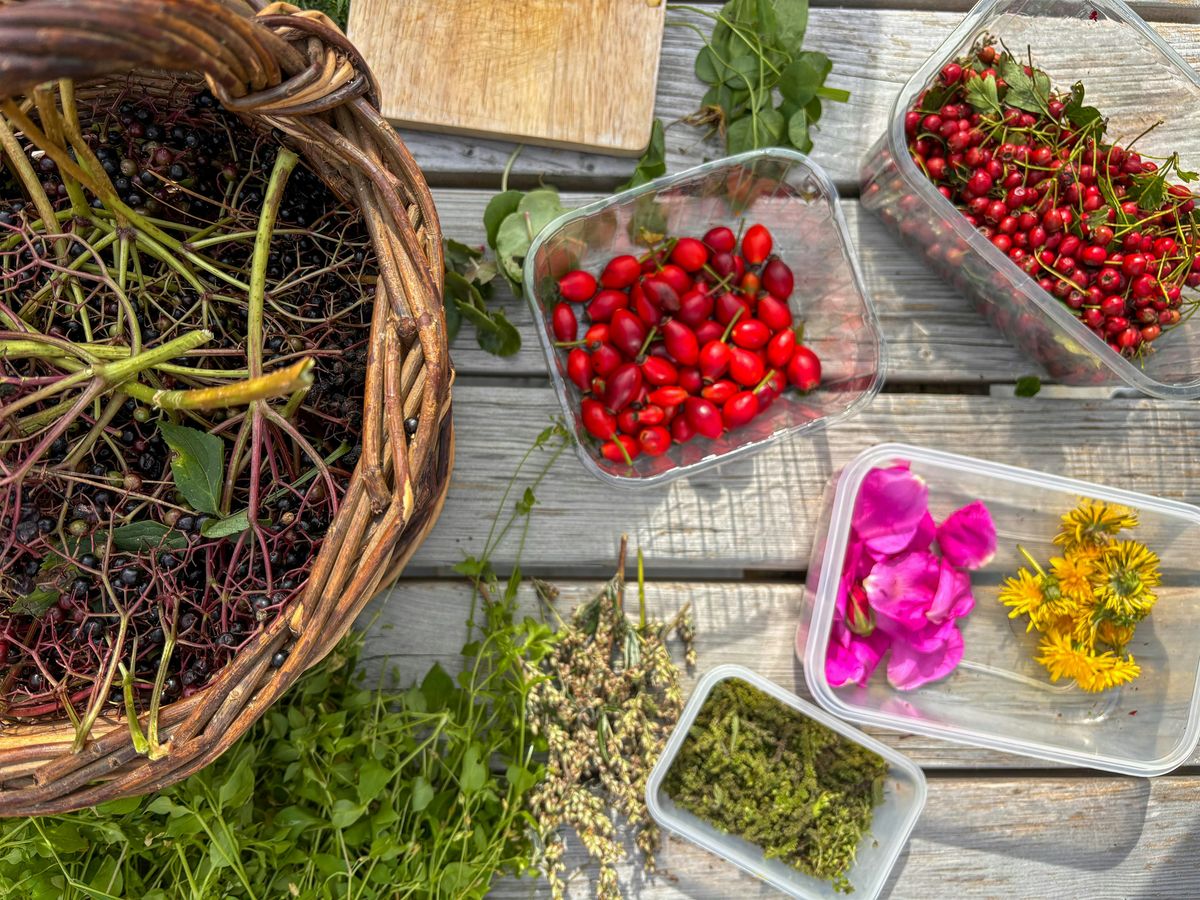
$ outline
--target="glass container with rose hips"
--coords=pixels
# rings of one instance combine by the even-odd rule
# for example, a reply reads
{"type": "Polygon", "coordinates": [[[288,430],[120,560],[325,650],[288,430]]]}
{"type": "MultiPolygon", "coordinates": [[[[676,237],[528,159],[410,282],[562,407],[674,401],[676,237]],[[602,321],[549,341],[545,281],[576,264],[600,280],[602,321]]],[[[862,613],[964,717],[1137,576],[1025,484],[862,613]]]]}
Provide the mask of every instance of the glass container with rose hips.
{"type": "Polygon", "coordinates": [[[814,427],[858,407],[878,389],[880,349],[875,324],[837,226],[841,224],[822,191],[799,197],[786,176],[800,161],[778,151],[745,155],[677,177],[691,190],[656,189],[655,183],[563,218],[540,236],[526,262],[526,291],[544,330],[541,335],[559,398],[578,435],[580,455],[592,473],[611,483],[644,486],[687,474],[801,429],[814,427]],[[737,213],[714,202],[715,188],[739,202],[737,213]],[[696,202],[706,207],[703,219],[692,213],[696,202]]]}
{"type": "Polygon", "coordinates": [[[953,285],[972,299],[988,320],[1057,379],[1069,384],[1102,384],[1120,380],[1149,395],[1176,399],[1200,397],[1200,334],[1186,323],[1200,299],[1200,219],[1197,174],[1187,170],[1198,158],[1200,79],[1124,4],[1096,6],[991,0],[980,4],[900,92],[889,129],[863,164],[861,200],[953,285]]]}

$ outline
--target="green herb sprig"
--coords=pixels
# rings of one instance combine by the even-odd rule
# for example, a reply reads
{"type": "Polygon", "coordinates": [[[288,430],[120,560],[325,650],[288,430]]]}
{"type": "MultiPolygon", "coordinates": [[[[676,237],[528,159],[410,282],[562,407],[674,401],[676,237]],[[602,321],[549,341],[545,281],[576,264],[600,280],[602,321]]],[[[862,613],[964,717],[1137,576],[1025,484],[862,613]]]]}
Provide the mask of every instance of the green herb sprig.
{"type": "MultiPolygon", "coordinates": [[[[792,147],[807,154],[813,147],[811,131],[822,116],[822,101],[847,102],[850,92],[824,85],[833,65],[825,54],[801,49],[807,24],[808,0],[730,0],[716,13],[704,8],[674,5],[672,9],[689,11],[714,21],[711,35],[705,37],[695,62],[695,75],[709,87],[701,101],[701,108],[683,121],[690,124],[709,127],[723,136],[729,154],[770,146],[792,147]]],[[[679,23],[698,30],[692,23],[679,23]]]]}

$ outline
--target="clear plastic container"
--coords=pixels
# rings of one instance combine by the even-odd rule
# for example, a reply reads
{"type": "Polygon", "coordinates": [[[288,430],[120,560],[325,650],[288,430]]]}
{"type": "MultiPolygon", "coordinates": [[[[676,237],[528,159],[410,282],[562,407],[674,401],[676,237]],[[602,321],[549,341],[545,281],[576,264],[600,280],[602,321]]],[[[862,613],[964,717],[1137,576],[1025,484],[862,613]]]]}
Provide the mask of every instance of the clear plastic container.
{"type": "Polygon", "coordinates": [[[881,444],[860,454],[831,481],[814,543],[796,642],[809,688],[822,707],[849,720],[1065,763],[1141,776],[1164,774],[1189,759],[1200,735],[1200,601],[1195,565],[1200,556],[1200,508],[1100,485],[902,444],[881,444]],[[887,682],[882,664],[866,685],[830,686],[825,675],[826,652],[855,502],[864,477],[872,468],[889,466],[903,459],[928,483],[930,511],[936,521],[977,498],[986,504],[996,525],[999,546],[994,560],[971,576],[975,609],[959,622],[965,645],[963,661],[945,678],[911,691],[896,691],[887,682]],[[1083,497],[1120,503],[1138,512],[1139,526],[1129,534],[1160,556],[1162,576],[1158,602],[1139,625],[1128,648],[1141,668],[1141,675],[1125,686],[1088,694],[1067,681],[1054,684],[1037,660],[1038,632],[1027,633],[1024,618],[1011,619],[997,595],[1004,581],[1025,564],[1015,547],[1019,542],[1039,561],[1054,555],[1059,519],[1083,497]]]}
{"type": "Polygon", "coordinates": [[[565,417],[577,437],[576,446],[581,461],[592,474],[611,485],[641,487],[654,486],[754,452],[781,438],[814,432],[849,416],[871,401],[884,379],[884,351],[880,327],[865,289],[833,183],[819,167],[797,152],[772,148],[719,160],[658,180],[567,213],[545,228],[533,243],[524,265],[524,285],[547,361],[549,373],[565,417]],[[566,352],[555,348],[549,320],[557,278],[574,267],[597,273],[615,254],[642,254],[646,248],[634,240],[641,225],[660,233],[698,236],[721,224],[737,230],[743,222],[767,224],[775,238],[774,250],[793,270],[796,281],[790,304],[794,317],[804,322],[804,341],[822,360],[822,384],[803,397],[789,390],[752,422],[713,441],[699,436],[659,457],[639,456],[632,465],[606,461],[580,421],[581,392],[565,375],[566,352]]]}
{"type": "Polygon", "coordinates": [[[730,678],[744,681],[781,702],[884,758],[889,764],[882,803],[874,808],[871,828],[864,836],[856,852],[856,861],[846,875],[854,888],[854,897],[871,900],[880,893],[924,806],[927,794],[926,780],[920,768],[899,752],[826,713],[743,666],[721,665],[707,672],[696,686],[648,779],[645,795],[650,816],[663,828],[727,860],[791,896],[812,899],[841,897],[829,883],[804,874],[777,859],[767,859],[758,845],[719,830],[689,812],[676,806],[661,786],[703,704],[717,684],[730,678]]]}
{"type": "Polygon", "coordinates": [[[982,34],[991,34],[1022,57],[1029,47],[1035,65],[1047,71],[1057,89],[1083,81],[1087,102],[1109,118],[1108,139],[1126,144],[1158,121],[1162,124],[1136,142],[1142,154],[1165,157],[1177,151],[1185,169],[1195,169],[1200,160],[1200,77],[1121,0],[988,0],[975,6],[956,30],[904,85],[892,108],[888,130],[869,153],[861,172],[861,204],[874,212],[947,281],[971,299],[982,314],[1016,346],[1063,383],[1096,385],[1123,382],[1148,395],[1171,399],[1200,398],[1200,323],[1185,323],[1164,334],[1142,360],[1132,361],[1119,356],[1005,255],[976,231],[916,166],[908,152],[904,129],[904,114],[947,62],[967,51],[982,34]]]}

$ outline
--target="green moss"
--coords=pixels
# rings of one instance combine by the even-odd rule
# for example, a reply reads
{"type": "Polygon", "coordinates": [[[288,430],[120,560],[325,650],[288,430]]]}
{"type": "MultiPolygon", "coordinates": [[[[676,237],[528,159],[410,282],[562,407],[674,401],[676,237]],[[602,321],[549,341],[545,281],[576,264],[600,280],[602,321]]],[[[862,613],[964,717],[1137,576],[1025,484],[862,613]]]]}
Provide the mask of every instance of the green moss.
{"type": "Polygon", "coordinates": [[[883,782],[889,767],[883,758],[805,716],[745,682],[733,678],[718,683],[703,706],[663,783],[674,803],[721,830],[760,845],[768,858],[777,858],[805,874],[830,882],[837,890],[848,893],[854,889],[845,875],[853,863],[858,843],[871,824],[874,806],[882,800],[883,782]]]}

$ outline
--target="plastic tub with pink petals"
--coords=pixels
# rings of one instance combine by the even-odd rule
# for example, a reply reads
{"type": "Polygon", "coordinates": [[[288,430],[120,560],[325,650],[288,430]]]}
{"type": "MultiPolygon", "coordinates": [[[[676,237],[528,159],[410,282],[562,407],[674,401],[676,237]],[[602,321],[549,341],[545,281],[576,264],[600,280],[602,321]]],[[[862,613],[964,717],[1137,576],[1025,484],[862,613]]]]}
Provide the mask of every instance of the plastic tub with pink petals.
{"type": "Polygon", "coordinates": [[[1189,759],[1200,737],[1200,588],[1194,563],[1200,556],[1200,509],[1174,501],[915,446],[880,444],[859,455],[830,482],[810,561],[796,643],[811,694],[827,711],[856,723],[886,727],[1053,761],[1142,776],[1164,774],[1189,759]],[[1036,576],[1037,561],[1059,556],[1064,515],[1083,504],[1125,511],[1136,524],[1135,538],[1156,554],[1155,602],[1116,654],[1103,654],[1107,665],[1126,659],[1138,674],[1119,686],[1089,691],[1045,662],[1047,637],[1001,598],[1022,566],[1036,576]]]}

